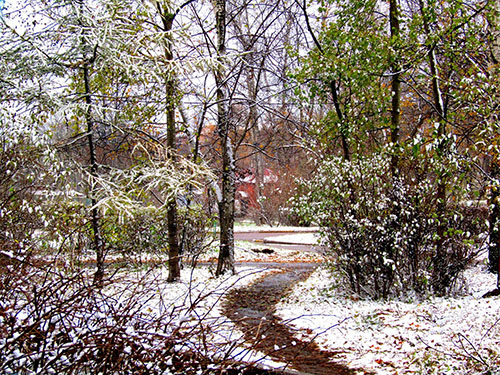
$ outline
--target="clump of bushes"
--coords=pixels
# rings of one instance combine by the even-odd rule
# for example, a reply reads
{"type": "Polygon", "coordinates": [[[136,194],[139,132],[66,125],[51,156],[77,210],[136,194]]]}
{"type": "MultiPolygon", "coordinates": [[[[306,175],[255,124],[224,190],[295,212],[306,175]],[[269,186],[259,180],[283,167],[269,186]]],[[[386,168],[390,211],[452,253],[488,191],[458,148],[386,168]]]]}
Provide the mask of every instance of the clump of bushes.
{"type": "MultiPolygon", "coordinates": [[[[134,207],[129,216],[123,216],[109,210],[101,217],[102,229],[102,236],[106,250],[106,255],[119,255],[130,262],[139,264],[151,257],[164,258],[168,252],[168,242],[167,213],[165,208],[148,205],[134,207]]],[[[50,221],[52,244],[57,244],[59,251],[66,253],[70,259],[78,263],[83,255],[93,255],[91,248],[91,226],[88,220],[88,208],[84,201],[74,200],[60,200],[53,209],[53,215],[50,221]]],[[[210,226],[211,220],[206,212],[196,204],[189,207],[182,207],[178,213],[178,231],[183,263],[195,265],[196,259],[210,247],[210,226]]]]}
{"type": "Polygon", "coordinates": [[[0,374],[131,374],[172,375],[264,373],[252,371],[251,365],[244,366],[231,359],[238,355],[238,343],[232,338],[225,339],[227,319],[209,316],[207,312],[214,308],[206,301],[212,292],[217,296],[226,291],[227,286],[221,285],[212,290],[195,291],[190,289],[180,294],[180,298],[174,299],[162,294],[164,290],[162,272],[148,272],[141,277],[104,279],[103,288],[96,288],[85,269],[70,273],[56,262],[39,262],[28,256],[11,257],[7,272],[0,272],[0,374]]]}
{"type": "Polygon", "coordinates": [[[408,152],[399,154],[400,168],[397,174],[392,173],[390,153],[382,153],[366,156],[360,156],[350,161],[337,157],[333,157],[322,162],[314,178],[310,181],[302,181],[301,188],[306,193],[294,198],[295,212],[306,221],[314,222],[320,225],[324,244],[333,260],[330,265],[331,269],[340,273],[351,290],[361,296],[373,298],[384,298],[412,293],[423,294],[431,293],[446,294],[453,291],[461,274],[478,253],[485,228],[486,210],[468,201],[468,190],[460,181],[460,165],[449,158],[434,158],[424,157],[413,148],[408,152]],[[446,202],[439,202],[438,185],[446,187],[446,202]]]}
{"type": "Polygon", "coordinates": [[[52,149],[46,145],[47,136],[36,131],[20,123],[10,124],[5,113],[0,113],[0,250],[10,253],[15,254],[31,251],[37,238],[36,232],[47,226],[47,215],[43,206],[58,180],[64,175],[64,171],[55,159],[52,149]]]}

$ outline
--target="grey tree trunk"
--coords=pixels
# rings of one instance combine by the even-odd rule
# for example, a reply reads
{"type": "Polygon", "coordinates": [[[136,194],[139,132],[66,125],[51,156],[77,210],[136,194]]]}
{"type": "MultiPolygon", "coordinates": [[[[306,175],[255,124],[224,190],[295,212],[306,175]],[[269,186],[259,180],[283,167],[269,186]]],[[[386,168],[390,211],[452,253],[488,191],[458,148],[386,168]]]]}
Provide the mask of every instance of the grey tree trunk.
{"type": "MultiPolygon", "coordinates": [[[[490,161],[490,176],[492,183],[489,201],[489,249],[488,258],[490,271],[498,274],[497,281],[497,288],[500,288],[500,186],[496,183],[500,177],[500,161],[498,157],[493,156],[490,161]]],[[[492,63],[496,65],[500,64],[500,0],[495,0],[495,15],[491,25],[493,38],[492,42],[491,51],[492,63]]]]}
{"type": "Polygon", "coordinates": [[[225,91],[224,62],[224,56],[226,52],[225,42],[226,26],[226,5],[225,0],[216,0],[215,6],[217,44],[217,67],[215,70],[215,79],[217,87],[216,95],[217,99],[217,127],[222,149],[222,196],[218,203],[219,212],[220,234],[220,249],[216,273],[217,277],[228,271],[235,274],[234,257],[234,208],[235,186],[235,165],[233,147],[229,132],[229,121],[227,99],[225,91]]]}
{"type": "MultiPolygon", "coordinates": [[[[179,240],[176,197],[171,197],[167,203],[167,220],[168,242],[168,266],[169,272],[167,281],[171,283],[180,279],[180,261],[179,240]]],[[[175,78],[173,72],[167,70],[165,79],[166,91],[166,114],[167,136],[167,156],[172,162],[176,163],[176,135],[175,112],[176,107],[175,88],[175,78]]],[[[174,60],[172,48],[172,39],[170,34],[175,16],[164,9],[158,4],[158,10],[161,16],[163,27],[163,31],[167,34],[164,48],[165,58],[168,63],[174,60]]]]}
{"type": "MultiPolygon", "coordinates": [[[[444,238],[446,227],[445,213],[446,209],[446,186],[441,177],[445,174],[443,170],[438,177],[438,182],[436,195],[437,199],[437,211],[438,219],[436,247],[436,254],[433,261],[434,283],[434,289],[439,294],[446,292],[442,289],[445,284],[443,280],[447,278],[446,269],[444,262],[444,238]]],[[[436,55],[435,46],[431,45],[429,48],[428,55],[431,77],[431,86],[433,95],[434,109],[438,117],[439,125],[437,131],[437,136],[442,138],[446,133],[446,118],[447,116],[445,108],[439,80],[439,75],[438,64],[436,55]]],[[[429,41],[432,35],[432,31],[426,16],[425,11],[426,6],[422,0],[420,0],[420,8],[423,18],[423,26],[426,35],[429,41]]],[[[445,150],[444,142],[440,142],[440,145],[437,150],[440,155],[444,154],[445,150]]]]}
{"type": "Polygon", "coordinates": [[[94,286],[102,287],[104,272],[104,262],[105,260],[104,245],[101,235],[100,217],[96,206],[97,202],[95,196],[95,179],[97,178],[98,168],[95,149],[93,133],[94,129],[94,124],[92,118],[92,104],[89,71],[89,66],[91,62],[86,61],[83,66],[83,72],[85,96],[85,101],[87,108],[85,113],[87,129],[87,140],[89,151],[90,174],[91,179],[89,189],[89,195],[92,207],[91,212],[92,242],[96,256],[96,270],[94,274],[94,286]]]}
{"type": "MultiPolygon", "coordinates": [[[[96,254],[96,269],[93,282],[96,287],[103,287],[103,282],[105,267],[105,251],[104,242],[102,238],[100,216],[98,210],[95,189],[95,185],[98,175],[98,166],[96,154],[94,135],[94,123],[92,113],[92,94],[90,82],[90,68],[95,61],[97,52],[97,45],[92,49],[82,36],[81,42],[84,50],[83,55],[83,63],[81,67],[83,75],[84,91],[84,100],[86,105],[85,118],[87,130],[87,142],[89,153],[90,181],[88,195],[92,206],[91,213],[91,239],[92,245],[96,254]]],[[[83,12],[83,7],[84,3],[82,2],[79,9],[83,12]]],[[[79,24],[83,27],[83,24],[79,20],[79,24]]]]}
{"type": "MultiPolygon", "coordinates": [[[[392,92],[391,125],[391,142],[394,146],[399,143],[400,117],[401,87],[400,66],[398,56],[393,56],[393,60],[391,64],[392,76],[392,92]]],[[[397,44],[400,34],[399,11],[398,0],[390,0],[390,28],[392,41],[397,44]]],[[[394,153],[391,158],[391,171],[393,176],[396,176],[398,172],[399,157],[394,153]]]]}

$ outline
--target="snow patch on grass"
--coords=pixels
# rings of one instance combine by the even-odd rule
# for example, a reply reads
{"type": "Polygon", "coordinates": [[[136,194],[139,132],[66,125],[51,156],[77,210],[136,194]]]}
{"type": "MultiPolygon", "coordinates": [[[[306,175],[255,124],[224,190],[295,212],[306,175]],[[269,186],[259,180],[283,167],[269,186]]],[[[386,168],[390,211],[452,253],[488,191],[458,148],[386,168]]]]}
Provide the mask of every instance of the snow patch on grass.
{"type": "Polygon", "coordinates": [[[234,232],[244,233],[259,232],[271,232],[275,233],[280,232],[286,233],[309,232],[318,232],[320,228],[318,227],[305,227],[283,226],[255,225],[247,223],[248,224],[236,223],[234,227],[234,232]]]}
{"type": "Polygon", "coordinates": [[[181,279],[175,283],[167,283],[168,273],[168,267],[161,267],[152,271],[125,272],[121,283],[115,284],[120,288],[136,279],[149,285],[157,291],[157,295],[145,302],[144,308],[153,314],[160,314],[165,311],[180,312],[173,315],[172,326],[181,328],[188,333],[191,329],[198,334],[192,336],[183,344],[182,351],[194,349],[198,352],[202,347],[206,349],[205,354],[213,358],[220,356],[236,361],[244,361],[250,363],[257,363],[267,368],[277,368],[285,366],[268,358],[265,354],[253,349],[244,342],[243,334],[230,319],[223,315],[221,303],[227,292],[234,288],[250,284],[270,270],[257,267],[238,266],[236,275],[224,275],[218,278],[214,276],[214,266],[200,266],[193,269],[184,269],[181,273],[181,279]],[[200,331],[200,326],[206,328],[200,331]]]}
{"type": "Polygon", "coordinates": [[[311,245],[318,245],[319,235],[318,233],[296,233],[294,234],[288,234],[266,238],[265,241],[278,243],[288,243],[292,244],[311,245]]]}
{"type": "Polygon", "coordinates": [[[298,328],[312,330],[311,338],[318,334],[316,341],[322,346],[342,352],[337,359],[353,367],[361,367],[379,374],[408,374],[413,373],[432,374],[453,374],[500,373],[500,298],[480,298],[496,285],[496,276],[487,273],[483,266],[478,265],[466,272],[469,292],[467,296],[451,298],[432,298],[422,301],[362,301],[348,295],[341,289],[332,288],[332,281],[327,270],[317,269],[309,279],[297,286],[289,297],[277,306],[277,314],[291,322],[298,328]]]}

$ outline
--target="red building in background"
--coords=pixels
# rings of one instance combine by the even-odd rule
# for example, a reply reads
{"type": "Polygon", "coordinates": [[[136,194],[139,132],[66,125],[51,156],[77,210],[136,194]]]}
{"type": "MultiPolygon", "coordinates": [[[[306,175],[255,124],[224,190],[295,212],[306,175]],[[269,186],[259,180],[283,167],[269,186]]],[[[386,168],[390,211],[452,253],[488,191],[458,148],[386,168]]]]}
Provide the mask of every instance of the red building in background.
{"type": "MultiPolygon", "coordinates": [[[[258,201],[257,186],[257,178],[255,174],[255,171],[253,168],[244,169],[237,172],[237,177],[235,199],[235,211],[241,215],[246,215],[249,209],[260,209],[260,205],[258,201]]],[[[271,169],[264,168],[261,184],[265,185],[278,182],[278,176],[275,175],[271,169]]]]}

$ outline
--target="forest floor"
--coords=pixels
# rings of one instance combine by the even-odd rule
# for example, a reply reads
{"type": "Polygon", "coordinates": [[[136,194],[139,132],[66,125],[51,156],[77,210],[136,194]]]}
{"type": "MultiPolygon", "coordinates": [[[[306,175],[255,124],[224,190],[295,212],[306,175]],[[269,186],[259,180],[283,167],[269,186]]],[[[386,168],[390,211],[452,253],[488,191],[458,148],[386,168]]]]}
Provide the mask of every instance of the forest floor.
{"type": "MultiPolygon", "coordinates": [[[[459,293],[451,297],[408,298],[404,300],[374,301],[361,300],[347,291],[324,267],[304,268],[300,276],[292,277],[294,271],[279,270],[277,275],[265,276],[229,294],[228,301],[233,301],[232,310],[225,313],[252,336],[256,336],[248,326],[253,321],[254,330],[258,327],[261,335],[268,320],[287,327],[286,332],[279,334],[289,342],[277,341],[270,350],[270,341],[255,337],[264,353],[299,370],[313,374],[346,373],[346,368],[354,369],[354,373],[399,374],[500,374],[500,297],[481,298],[496,286],[496,276],[487,272],[484,261],[480,260],[465,273],[459,293]],[[302,357],[286,354],[289,348],[312,342],[318,356],[310,356],[318,363],[322,363],[322,353],[332,356],[335,366],[346,366],[336,371],[324,372],[307,366],[302,357]],[[250,310],[246,323],[240,310],[249,304],[261,312],[261,321],[257,322],[254,311],[250,310]],[[291,279],[282,288],[276,277],[291,279]],[[262,301],[257,303],[258,298],[250,299],[253,295],[262,296],[262,301]],[[267,311],[260,306],[267,302],[267,311]]],[[[283,235],[270,237],[267,246],[275,242],[311,244],[311,233],[291,233],[283,235]]],[[[312,263],[316,261],[314,254],[310,254],[312,263]]],[[[282,340],[275,335],[272,340],[282,340]]]]}
{"type": "Polygon", "coordinates": [[[496,286],[496,276],[489,274],[481,260],[465,273],[461,293],[451,297],[407,298],[403,300],[377,301],[362,300],[348,292],[323,266],[325,259],[321,252],[299,250],[293,246],[314,246],[315,233],[290,231],[283,233],[269,232],[255,241],[236,239],[237,275],[219,279],[213,277],[216,257],[216,249],[200,257],[201,267],[184,269],[180,283],[170,284],[164,282],[166,269],[161,267],[156,278],[162,297],[176,305],[196,300],[196,313],[181,317],[181,321],[192,320],[194,325],[200,315],[210,319],[212,331],[206,339],[215,345],[232,342],[238,342],[238,348],[232,347],[231,360],[255,363],[263,367],[294,369],[310,374],[455,374],[500,374],[500,297],[481,298],[496,286]]]}
{"type": "Polygon", "coordinates": [[[280,299],[291,293],[295,284],[308,278],[314,270],[315,266],[311,264],[298,264],[290,266],[283,266],[261,277],[249,285],[231,290],[225,298],[223,313],[232,320],[243,333],[245,340],[253,349],[263,353],[266,357],[283,364],[282,368],[297,370],[305,374],[324,375],[351,375],[357,373],[352,369],[334,360],[340,354],[336,351],[320,348],[313,339],[307,336],[313,332],[307,329],[303,339],[301,329],[295,329],[292,323],[276,316],[276,306],[280,299]]]}
{"type": "Polygon", "coordinates": [[[360,367],[379,374],[500,374],[500,297],[481,298],[496,285],[496,277],[488,273],[483,265],[477,264],[465,273],[462,293],[452,297],[430,297],[423,299],[414,299],[382,301],[361,300],[350,294],[322,268],[317,268],[308,279],[294,287],[293,292],[276,306],[276,315],[285,320],[292,320],[295,328],[309,333],[320,347],[338,351],[340,362],[352,367],[360,367]]]}

